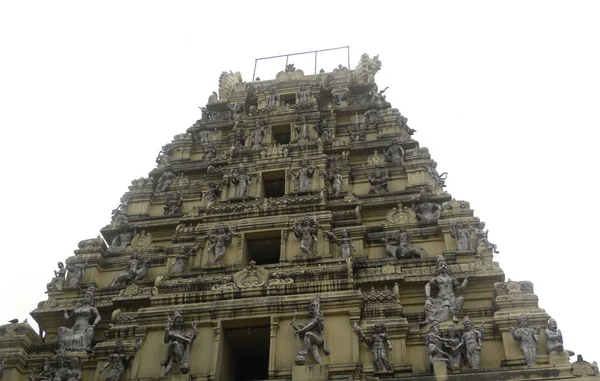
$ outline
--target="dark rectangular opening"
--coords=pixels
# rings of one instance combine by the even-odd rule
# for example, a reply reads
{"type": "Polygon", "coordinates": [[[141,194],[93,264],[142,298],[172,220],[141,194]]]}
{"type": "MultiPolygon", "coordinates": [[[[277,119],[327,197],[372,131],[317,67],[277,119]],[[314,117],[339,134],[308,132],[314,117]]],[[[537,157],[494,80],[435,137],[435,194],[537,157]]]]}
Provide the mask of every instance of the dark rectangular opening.
{"type": "Polygon", "coordinates": [[[280,197],[284,196],[285,192],[285,171],[272,171],[270,172],[264,172],[262,176],[263,177],[264,197],[269,198],[276,197],[280,197]]]}
{"type": "Polygon", "coordinates": [[[294,94],[284,94],[280,96],[281,105],[294,105],[296,102],[296,95],[294,94]]]}
{"type": "Polygon", "coordinates": [[[290,125],[282,125],[280,126],[273,126],[272,129],[272,140],[277,143],[282,144],[289,144],[290,142],[291,136],[291,132],[290,125]]]}
{"type": "Polygon", "coordinates": [[[268,380],[269,353],[270,337],[270,330],[269,326],[254,326],[256,327],[233,328],[225,330],[225,354],[223,364],[224,370],[222,381],[259,381],[268,380]]]}
{"type": "Polygon", "coordinates": [[[281,237],[281,230],[277,230],[273,231],[250,233],[248,234],[246,239],[248,262],[255,261],[257,265],[278,264],[280,259],[281,237]]]}

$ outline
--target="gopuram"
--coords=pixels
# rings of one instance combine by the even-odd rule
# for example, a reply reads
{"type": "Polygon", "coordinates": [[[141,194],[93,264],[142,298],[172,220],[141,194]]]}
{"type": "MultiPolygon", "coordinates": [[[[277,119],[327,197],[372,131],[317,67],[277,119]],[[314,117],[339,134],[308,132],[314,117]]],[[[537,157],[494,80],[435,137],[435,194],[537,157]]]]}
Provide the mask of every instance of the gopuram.
{"type": "Polygon", "coordinates": [[[232,381],[255,380],[301,381],[454,380],[600,380],[597,366],[564,347],[559,324],[540,306],[531,281],[508,281],[493,257],[500,251],[467,201],[456,200],[445,190],[446,173],[440,170],[427,149],[414,140],[406,117],[390,105],[374,79],[382,64],[378,58],[363,54],[354,70],[343,66],[309,75],[289,64],[271,80],[243,81],[240,73],[222,72],[217,89],[202,108],[202,118],[163,147],[149,176],[133,180],[98,237],[80,241],[73,255],[48,272],[47,296],[30,314],[41,329],[36,333],[26,321],[0,325],[0,374],[3,381],[151,381],[232,381]]]}

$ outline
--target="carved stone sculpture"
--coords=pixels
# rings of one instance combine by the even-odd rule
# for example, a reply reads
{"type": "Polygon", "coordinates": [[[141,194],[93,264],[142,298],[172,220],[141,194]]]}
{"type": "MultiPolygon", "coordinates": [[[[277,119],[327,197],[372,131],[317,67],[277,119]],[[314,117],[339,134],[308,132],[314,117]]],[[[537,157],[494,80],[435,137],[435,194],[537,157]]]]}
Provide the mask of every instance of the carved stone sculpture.
{"type": "Polygon", "coordinates": [[[69,287],[75,287],[79,285],[84,272],[88,263],[88,259],[84,262],[82,256],[79,256],[76,262],[74,262],[67,266],[67,268],[70,274],[69,287]]]}
{"type": "Polygon", "coordinates": [[[143,230],[139,233],[135,234],[135,235],[131,242],[131,245],[134,251],[137,251],[142,252],[149,248],[152,243],[153,237],[151,233],[147,232],[143,230]]]}
{"type": "Polygon", "coordinates": [[[373,83],[375,74],[381,69],[382,64],[377,55],[372,58],[370,58],[368,54],[364,53],[361,57],[359,62],[356,68],[356,78],[359,83],[373,83]]]}
{"type": "Polygon", "coordinates": [[[387,87],[379,92],[378,87],[376,84],[366,95],[366,99],[371,103],[377,105],[382,105],[385,101],[387,96],[383,95],[388,88],[389,87],[387,87]]]}
{"type": "Polygon", "coordinates": [[[278,96],[274,88],[271,88],[267,97],[266,102],[266,108],[276,108],[277,104],[278,96]]]}
{"type": "Polygon", "coordinates": [[[318,224],[317,220],[313,217],[307,215],[303,218],[296,220],[293,227],[294,233],[296,238],[300,239],[299,247],[302,253],[308,256],[312,255],[314,246],[317,242],[318,224]]]}
{"type": "Polygon", "coordinates": [[[534,366],[537,358],[537,343],[539,339],[540,327],[532,328],[528,327],[528,318],[524,315],[520,315],[517,319],[518,326],[515,330],[511,325],[510,330],[514,339],[515,340],[520,342],[520,346],[528,366],[534,366]]]}
{"type": "Polygon", "coordinates": [[[247,198],[248,196],[249,189],[251,182],[250,176],[246,174],[244,165],[241,162],[238,167],[237,172],[232,174],[229,178],[230,182],[234,184],[235,188],[235,197],[243,198],[247,198]]]}
{"type": "Polygon", "coordinates": [[[497,245],[492,243],[488,239],[488,230],[482,230],[486,227],[484,222],[480,222],[474,226],[474,230],[473,230],[472,234],[474,238],[477,243],[477,248],[478,254],[485,254],[500,253],[497,249],[497,245]]]}
{"type": "Polygon", "coordinates": [[[111,367],[105,381],[120,381],[122,376],[125,372],[130,362],[134,357],[136,353],[141,346],[141,340],[138,340],[131,353],[125,353],[124,347],[122,342],[119,339],[115,344],[115,348],[114,353],[110,354],[106,362],[100,370],[100,374],[104,373],[105,370],[109,367],[111,367]]]}
{"type": "Polygon", "coordinates": [[[338,169],[335,169],[333,174],[331,174],[326,171],[324,171],[324,175],[327,180],[331,183],[332,187],[332,191],[333,195],[338,196],[340,195],[343,180],[343,176],[340,174],[338,169]]]}
{"type": "Polygon", "coordinates": [[[66,272],[67,270],[62,262],[58,262],[57,266],[58,266],[59,270],[58,271],[54,271],[55,276],[52,279],[47,285],[47,289],[46,293],[50,292],[54,290],[58,291],[62,291],[65,282],[65,278],[66,272]]]}
{"type": "Polygon", "coordinates": [[[447,172],[440,174],[439,173],[436,168],[438,164],[434,160],[430,166],[426,166],[428,172],[432,178],[429,184],[430,188],[435,194],[439,194],[443,192],[443,187],[445,187],[445,181],[447,177],[447,172]]]}
{"type": "Polygon", "coordinates": [[[259,120],[257,119],[255,123],[255,127],[252,131],[250,135],[250,138],[253,146],[260,146],[263,138],[265,134],[264,129],[260,124],[259,120]]]}
{"type": "Polygon", "coordinates": [[[419,259],[424,257],[425,252],[422,248],[415,246],[411,244],[412,235],[407,231],[406,231],[404,227],[400,227],[397,234],[393,237],[396,239],[398,245],[396,250],[395,257],[398,259],[419,259]]]}
{"type": "Polygon", "coordinates": [[[387,189],[389,178],[389,174],[382,175],[380,171],[376,171],[373,177],[369,174],[367,178],[371,186],[369,193],[372,194],[372,193],[377,194],[385,193],[389,192],[388,187],[387,189]]]}
{"type": "Polygon", "coordinates": [[[160,364],[165,366],[164,376],[167,376],[171,371],[174,364],[178,363],[181,374],[187,374],[191,369],[189,362],[189,354],[191,346],[198,334],[195,320],[192,324],[192,331],[185,331],[183,317],[177,310],[174,314],[173,321],[169,316],[167,325],[165,329],[164,341],[168,346],[166,359],[160,364]]]}
{"type": "Polygon", "coordinates": [[[332,143],[332,139],[334,138],[334,132],[330,126],[329,125],[329,120],[325,119],[313,128],[317,129],[317,134],[324,144],[328,145],[332,143]]]}
{"type": "Polygon", "coordinates": [[[182,214],[183,196],[179,194],[168,194],[165,198],[163,210],[165,211],[162,213],[166,216],[182,214]]]}
{"type": "Polygon", "coordinates": [[[240,148],[244,146],[246,141],[247,135],[243,129],[241,128],[236,128],[234,134],[232,138],[233,139],[232,143],[232,148],[236,149],[240,148]]]}
{"type": "Polygon", "coordinates": [[[377,322],[373,328],[371,338],[367,338],[362,329],[355,323],[353,327],[355,331],[359,336],[372,350],[373,363],[375,368],[375,372],[392,372],[393,369],[387,357],[386,350],[386,345],[388,350],[392,351],[392,345],[387,333],[385,324],[381,322],[377,322]]]}
{"type": "Polygon", "coordinates": [[[456,370],[460,369],[463,360],[462,356],[461,345],[461,338],[459,333],[454,325],[449,325],[442,346],[443,350],[448,354],[448,365],[451,369],[456,370]]]}
{"type": "Polygon", "coordinates": [[[438,221],[441,215],[442,207],[438,204],[430,201],[431,197],[429,193],[427,193],[425,189],[421,189],[420,198],[420,203],[417,204],[415,199],[412,200],[412,209],[415,211],[417,219],[420,221],[428,223],[434,223],[438,221]]]}
{"type": "Polygon", "coordinates": [[[69,358],[63,349],[57,349],[50,358],[46,358],[42,370],[38,375],[34,377],[35,369],[32,372],[28,377],[28,381],[82,381],[82,370],[83,364],[79,358],[80,357],[69,358]]]}
{"type": "Polygon", "coordinates": [[[549,317],[545,331],[546,337],[546,350],[549,355],[552,352],[566,352],[569,356],[573,356],[574,352],[564,349],[563,344],[563,338],[560,329],[558,329],[556,320],[549,317]]]}
{"type": "Polygon", "coordinates": [[[296,142],[299,143],[308,142],[309,140],[309,130],[305,115],[301,115],[300,118],[300,122],[295,125],[295,129],[297,134],[297,137],[296,142]]]}
{"type": "Polygon", "coordinates": [[[483,321],[478,328],[474,327],[471,321],[467,316],[463,320],[464,331],[462,337],[461,346],[465,347],[466,359],[472,369],[479,369],[481,357],[480,354],[483,344],[483,321]]]}
{"type": "Polygon", "coordinates": [[[468,223],[460,221],[456,221],[450,225],[450,233],[452,237],[456,239],[457,243],[457,251],[467,251],[471,249],[471,238],[470,240],[471,233],[471,229],[468,223]]]}
{"type": "Polygon", "coordinates": [[[348,90],[344,88],[336,88],[331,90],[332,98],[334,104],[336,105],[340,105],[342,101],[344,101],[348,99],[348,90]]]}
{"type": "Polygon", "coordinates": [[[290,173],[294,180],[295,191],[305,192],[310,191],[311,180],[314,174],[316,168],[313,161],[309,162],[307,156],[304,156],[301,162],[301,167],[295,171],[292,164],[290,168],[290,173]]]}
{"type": "Polygon", "coordinates": [[[447,340],[440,336],[439,331],[439,323],[436,321],[432,321],[430,325],[429,331],[425,338],[425,342],[428,351],[430,364],[441,361],[447,363],[448,365],[450,356],[448,353],[443,350],[443,343],[447,340]]]}
{"type": "Polygon", "coordinates": [[[383,155],[379,154],[377,150],[374,150],[372,155],[369,155],[367,159],[367,164],[376,166],[379,165],[384,165],[386,161],[385,162],[385,158],[383,155]]]}
{"type": "Polygon", "coordinates": [[[450,312],[454,322],[459,322],[458,315],[462,309],[464,301],[464,297],[456,297],[453,290],[455,286],[458,291],[465,290],[469,278],[465,278],[462,283],[452,276],[450,269],[445,260],[441,255],[437,261],[435,275],[425,286],[425,294],[426,298],[425,309],[425,315],[427,323],[438,322],[444,322],[448,320],[450,312]],[[437,288],[438,292],[436,296],[432,298],[431,291],[432,287],[437,288]]]}
{"type": "Polygon", "coordinates": [[[147,274],[149,262],[147,260],[142,264],[139,263],[138,255],[137,252],[133,252],[128,262],[125,272],[120,274],[110,283],[109,287],[123,287],[128,285],[134,282],[139,282],[143,280],[147,274]]]}
{"type": "Polygon", "coordinates": [[[405,153],[405,151],[401,145],[399,139],[396,139],[395,143],[388,147],[384,152],[384,156],[386,157],[387,161],[395,164],[399,166],[403,165],[403,160],[405,153]]]}
{"type": "Polygon", "coordinates": [[[207,190],[204,194],[203,197],[205,201],[206,207],[206,211],[208,211],[218,200],[221,194],[221,192],[214,182],[210,182],[207,190]]]}
{"type": "Polygon", "coordinates": [[[321,357],[319,354],[319,347],[322,347],[325,354],[329,355],[330,352],[327,347],[325,339],[323,335],[324,325],[323,315],[320,311],[320,295],[317,295],[314,300],[309,306],[309,320],[305,323],[296,324],[297,310],[291,324],[296,336],[297,352],[295,360],[295,364],[300,366],[305,364],[308,353],[312,355],[316,363],[321,364],[321,357]]]}
{"type": "Polygon", "coordinates": [[[297,93],[298,104],[299,103],[306,103],[309,101],[310,91],[306,89],[306,85],[302,84],[304,85],[301,85],[300,89],[297,93]]]}
{"type": "Polygon", "coordinates": [[[244,113],[244,108],[243,104],[239,102],[235,102],[231,107],[231,113],[232,119],[238,119],[242,117],[244,113]]]}
{"type": "Polygon", "coordinates": [[[108,253],[119,253],[124,251],[130,244],[132,240],[134,235],[133,231],[130,231],[127,226],[123,226],[118,234],[113,239],[110,245],[107,250],[108,253]]]}
{"type": "Polygon", "coordinates": [[[343,259],[351,256],[351,249],[356,250],[356,249],[352,243],[352,241],[348,236],[348,232],[344,229],[341,234],[341,238],[338,238],[332,231],[327,233],[327,237],[331,240],[335,242],[340,248],[343,259]]]}
{"type": "Polygon", "coordinates": [[[185,263],[187,259],[190,255],[196,251],[199,246],[200,245],[196,245],[196,246],[187,250],[184,246],[180,246],[178,254],[175,259],[169,270],[176,275],[183,273],[185,267],[185,263]]]}
{"type": "Polygon", "coordinates": [[[73,316],[75,319],[75,323],[72,328],[62,327],[58,327],[58,338],[59,348],[68,351],[91,351],[95,328],[101,320],[100,314],[94,304],[95,287],[89,287],[86,291],[81,305],[73,310],[69,315],[66,310],[63,315],[67,321],[73,316]]]}
{"type": "Polygon", "coordinates": [[[170,166],[167,166],[164,173],[159,177],[155,190],[155,192],[165,192],[169,190],[171,186],[171,185],[177,176],[171,171],[170,166]]]}
{"type": "Polygon", "coordinates": [[[228,231],[226,231],[225,225],[221,222],[219,226],[218,231],[216,235],[211,234],[212,230],[209,233],[209,239],[211,243],[208,248],[208,252],[214,252],[215,258],[213,263],[220,263],[225,255],[226,249],[228,244],[231,243],[233,232],[231,228],[227,227],[228,231]]]}

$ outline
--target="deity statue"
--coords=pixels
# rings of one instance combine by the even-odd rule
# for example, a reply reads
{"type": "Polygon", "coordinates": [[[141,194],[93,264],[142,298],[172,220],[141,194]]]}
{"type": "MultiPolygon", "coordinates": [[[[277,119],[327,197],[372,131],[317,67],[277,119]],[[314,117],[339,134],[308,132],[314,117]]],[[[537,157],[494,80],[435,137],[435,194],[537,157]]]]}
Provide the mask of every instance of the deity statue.
{"type": "Polygon", "coordinates": [[[233,144],[232,148],[239,148],[244,147],[247,136],[245,132],[242,128],[237,128],[234,135],[233,136],[233,144]]]}
{"type": "Polygon", "coordinates": [[[403,165],[403,158],[405,154],[404,148],[402,147],[398,138],[397,137],[395,143],[393,144],[384,151],[384,156],[386,157],[387,161],[398,165],[399,166],[403,165]]]}
{"type": "Polygon", "coordinates": [[[274,88],[271,88],[270,91],[269,95],[267,96],[266,103],[266,108],[276,108],[277,104],[278,96],[274,88]]]}
{"type": "Polygon", "coordinates": [[[368,93],[367,91],[366,98],[372,103],[377,104],[381,104],[386,101],[386,96],[382,94],[386,93],[384,92],[390,87],[387,87],[379,92],[377,84],[369,91],[368,93]]]}
{"type": "Polygon", "coordinates": [[[238,167],[237,173],[233,174],[229,178],[230,182],[234,184],[235,188],[235,196],[241,198],[248,198],[249,187],[251,183],[251,179],[249,175],[246,174],[244,165],[241,162],[238,167]]]}
{"type": "Polygon", "coordinates": [[[163,215],[168,216],[173,215],[182,214],[183,195],[178,194],[167,194],[166,198],[165,196],[163,211],[164,209],[163,215]]]}
{"type": "Polygon", "coordinates": [[[244,107],[242,103],[240,102],[235,102],[231,107],[231,115],[233,119],[238,119],[243,116],[244,112],[244,107]]]}
{"type": "Polygon", "coordinates": [[[376,124],[377,126],[377,122],[379,118],[379,111],[374,109],[372,109],[367,111],[363,114],[361,121],[361,123],[366,129],[369,124],[376,124]]]}
{"type": "Polygon", "coordinates": [[[84,272],[87,266],[89,259],[84,262],[82,256],[79,256],[77,261],[67,266],[69,272],[71,277],[69,283],[69,287],[74,287],[79,285],[84,272]]]}
{"type": "Polygon", "coordinates": [[[119,253],[124,251],[130,244],[133,238],[134,233],[127,228],[127,226],[122,226],[120,233],[115,236],[107,250],[108,253],[119,253]]]}
{"type": "Polygon", "coordinates": [[[75,323],[72,328],[58,327],[58,338],[59,348],[68,351],[91,351],[95,328],[101,319],[98,310],[93,304],[94,300],[95,288],[91,285],[85,292],[82,304],[73,310],[70,315],[64,310],[64,316],[67,321],[72,317],[75,317],[75,323]]]}
{"type": "Polygon", "coordinates": [[[450,235],[457,240],[457,251],[466,251],[471,250],[471,239],[470,241],[471,230],[468,223],[460,221],[457,221],[450,224],[450,235]]]}
{"type": "Polygon", "coordinates": [[[443,188],[445,185],[445,181],[447,177],[447,172],[444,172],[440,175],[436,168],[438,164],[434,161],[433,161],[431,166],[427,166],[428,173],[430,174],[433,180],[438,186],[443,188]]]}
{"type": "Polygon", "coordinates": [[[422,188],[420,194],[420,203],[416,205],[416,201],[413,197],[412,202],[412,209],[415,211],[417,219],[422,222],[433,223],[437,222],[441,216],[442,208],[439,204],[430,201],[431,196],[426,190],[422,188]]]}
{"type": "Polygon", "coordinates": [[[412,234],[403,227],[400,227],[397,234],[394,237],[398,244],[396,249],[395,256],[398,259],[420,259],[424,257],[425,250],[421,248],[411,244],[412,234]]]}
{"type": "Polygon", "coordinates": [[[565,350],[563,346],[563,339],[561,331],[558,329],[556,320],[550,317],[547,322],[547,326],[545,330],[546,338],[546,350],[549,355],[552,352],[566,352],[569,356],[573,356],[575,353],[569,350],[565,350]]]}
{"type": "Polygon", "coordinates": [[[344,229],[341,234],[341,238],[337,238],[337,237],[332,231],[326,233],[328,238],[333,241],[340,247],[341,253],[343,258],[351,257],[351,249],[356,250],[355,246],[352,244],[352,240],[348,236],[348,232],[344,229]]]}
{"type": "Polygon", "coordinates": [[[29,381],[82,381],[82,363],[78,357],[70,359],[67,357],[66,353],[63,349],[59,349],[54,352],[52,359],[46,358],[42,370],[38,375],[34,377],[35,368],[28,377],[29,381]]]}
{"type": "Polygon", "coordinates": [[[172,172],[170,166],[167,166],[164,173],[159,177],[155,190],[155,192],[165,192],[169,190],[173,182],[177,176],[172,172]]]}
{"type": "Polygon", "coordinates": [[[484,222],[479,222],[481,223],[475,224],[474,229],[472,234],[474,239],[477,243],[477,247],[478,253],[481,252],[481,254],[488,253],[500,253],[497,249],[497,245],[492,243],[488,239],[488,230],[482,230],[486,227],[484,222]]]}
{"type": "Polygon", "coordinates": [[[251,141],[253,146],[260,146],[261,144],[262,138],[263,138],[265,134],[264,129],[260,124],[259,120],[257,119],[255,123],[255,127],[252,131],[250,135],[251,141]]]}
{"type": "Polygon", "coordinates": [[[525,315],[521,315],[517,318],[518,328],[515,328],[511,326],[509,330],[515,340],[520,342],[520,346],[528,366],[533,366],[536,364],[537,352],[537,343],[539,339],[540,328],[539,326],[534,329],[528,326],[528,320],[525,315]]]}
{"type": "Polygon", "coordinates": [[[464,297],[456,297],[452,287],[456,287],[457,291],[461,291],[466,288],[469,277],[465,278],[461,284],[457,279],[452,276],[450,269],[443,256],[439,256],[437,262],[434,277],[425,286],[425,294],[426,298],[425,309],[425,313],[426,321],[430,323],[434,321],[441,322],[447,321],[451,312],[453,322],[459,322],[458,315],[462,309],[464,301],[464,297]],[[435,297],[431,297],[431,289],[433,285],[439,290],[435,297]]]}
{"type": "Polygon", "coordinates": [[[328,356],[330,352],[327,347],[325,339],[322,333],[324,329],[324,321],[322,313],[320,311],[320,295],[316,295],[315,299],[309,306],[309,320],[305,323],[296,324],[297,310],[291,323],[292,328],[295,332],[297,348],[297,354],[295,360],[295,364],[299,366],[306,364],[306,356],[310,353],[317,364],[321,364],[321,358],[319,354],[319,347],[323,347],[323,350],[328,356]]]}
{"type": "Polygon", "coordinates": [[[183,273],[185,266],[186,259],[196,251],[199,246],[199,244],[194,247],[187,250],[184,246],[180,246],[178,254],[175,259],[174,263],[170,266],[169,270],[176,275],[183,273]]]}
{"type": "Polygon", "coordinates": [[[379,171],[376,171],[374,177],[369,174],[367,178],[371,186],[369,194],[378,194],[385,193],[389,192],[387,186],[388,186],[389,174],[387,173],[383,177],[379,171]]]}
{"type": "Polygon", "coordinates": [[[309,141],[309,137],[308,126],[307,124],[305,115],[301,115],[300,118],[300,122],[295,124],[295,128],[297,135],[296,142],[307,142],[309,141]]]}
{"type": "Polygon", "coordinates": [[[305,103],[309,101],[310,91],[306,89],[306,85],[302,84],[304,85],[301,85],[300,89],[297,93],[298,104],[299,103],[305,103]]]}
{"type": "Polygon", "coordinates": [[[474,327],[471,321],[467,316],[463,320],[464,331],[461,344],[466,350],[466,359],[472,369],[480,369],[480,361],[481,357],[480,354],[483,344],[483,321],[478,328],[474,327]]]}
{"type": "Polygon", "coordinates": [[[425,343],[427,347],[428,351],[430,364],[440,361],[448,364],[449,362],[450,355],[442,349],[444,343],[447,340],[440,336],[439,331],[439,323],[436,321],[431,321],[429,331],[425,338],[425,343]]]}
{"type": "Polygon", "coordinates": [[[58,271],[54,271],[55,276],[52,279],[47,285],[47,289],[46,293],[47,293],[51,292],[54,288],[57,291],[62,291],[65,282],[65,278],[66,272],[67,270],[62,262],[58,262],[57,266],[58,266],[59,270],[58,271]]]}
{"type": "Polygon", "coordinates": [[[160,364],[165,366],[164,376],[166,376],[170,373],[175,362],[179,363],[179,369],[182,374],[187,374],[191,369],[189,362],[189,354],[191,346],[198,334],[195,320],[192,324],[192,331],[185,331],[183,317],[178,311],[175,311],[173,321],[169,316],[165,332],[164,341],[168,346],[166,359],[160,364]]]}
{"type": "Polygon", "coordinates": [[[306,192],[310,191],[311,180],[316,168],[312,160],[309,165],[307,156],[304,156],[301,162],[301,167],[296,171],[294,171],[293,162],[290,168],[290,174],[294,177],[295,191],[306,192]]]}
{"type": "Polygon", "coordinates": [[[155,161],[157,163],[159,168],[165,167],[168,166],[169,158],[169,156],[173,150],[173,149],[171,144],[167,144],[162,147],[161,152],[160,150],[155,161]]]}
{"type": "Polygon", "coordinates": [[[221,222],[218,229],[218,233],[216,235],[212,235],[212,228],[209,232],[209,239],[211,244],[208,248],[208,252],[214,252],[215,258],[213,263],[217,263],[221,262],[226,250],[227,245],[231,242],[233,233],[232,229],[227,226],[228,232],[225,229],[225,225],[221,222]]]}
{"type": "Polygon", "coordinates": [[[126,226],[128,223],[128,215],[126,211],[126,203],[121,203],[117,208],[112,210],[111,215],[111,221],[110,226],[113,227],[117,227],[126,226]]]}
{"type": "Polygon", "coordinates": [[[349,137],[351,142],[356,142],[360,141],[365,140],[366,136],[366,132],[365,129],[361,128],[360,124],[359,123],[355,123],[348,127],[348,129],[349,137]]]}
{"type": "Polygon", "coordinates": [[[449,325],[445,339],[445,340],[442,344],[443,349],[448,355],[448,359],[450,368],[456,370],[460,368],[462,361],[461,342],[461,338],[458,333],[454,325],[449,325]]]}
{"type": "Polygon", "coordinates": [[[332,185],[332,190],[334,195],[337,196],[340,194],[343,180],[343,176],[339,173],[339,169],[335,169],[333,174],[330,174],[326,171],[324,171],[324,176],[332,185]]]}
{"type": "Polygon", "coordinates": [[[208,211],[217,201],[218,203],[218,198],[220,197],[221,193],[220,189],[216,186],[214,182],[210,182],[207,190],[204,194],[203,197],[205,201],[206,207],[206,211],[208,211]]]}
{"type": "Polygon", "coordinates": [[[329,127],[329,123],[327,119],[324,119],[324,120],[320,122],[321,123],[314,126],[315,130],[317,130],[317,133],[321,140],[326,144],[330,144],[334,136],[332,129],[329,127]]]}
{"type": "Polygon", "coordinates": [[[141,339],[138,339],[134,347],[132,352],[126,354],[124,348],[123,344],[119,339],[115,344],[114,353],[110,354],[106,362],[100,370],[100,375],[110,366],[111,368],[105,380],[108,381],[120,381],[122,376],[125,372],[130,362],[134,357],[136,352],[138,351],[141,346],[141,339]]]}
{"type": "Polygon", "coordinates": [[[294,233],[296,238],[300,239],[300,244],[299,246],[302,253],[308,256],[312,255],[314,246],[317,242],[318,224],[316,218],[307,215],[303,218],[296,220],[293,227],[294,233]]]}
{"type": "Polygon", "coordinates": [[[128,262],[127,266],[124,272],[118,275],[109,285],[109,287],[121,287],[126,286],[132,283],[142,281],[145,277],[148,271],[149,261],[146,261],[142,264],[139,263],[138,255],[137,252],[133,252],[128,262]]]}
{"type": "Polygon", "coordinates": [[[375,368],[375,372],[393,372],[393,369],[387,357],[386,350],[386,344],[389,351],[392,351],[392,345],[387,333],[385,323],[379,322],[374,325],[371,338],[367,338],[362,329],[355,323],[353,327],[354,330],[359,336],[372,350],[373,363],[375,368]]]}
{"type": "Polygon", "coordinates": [[[384,156],[379,154],[377,150],[374,150],[372,155],[370,155],[367,159],[367,164],[370,165],[376,165],[374,166],[380,165],[384,165],[386,161],[384,156]]]}

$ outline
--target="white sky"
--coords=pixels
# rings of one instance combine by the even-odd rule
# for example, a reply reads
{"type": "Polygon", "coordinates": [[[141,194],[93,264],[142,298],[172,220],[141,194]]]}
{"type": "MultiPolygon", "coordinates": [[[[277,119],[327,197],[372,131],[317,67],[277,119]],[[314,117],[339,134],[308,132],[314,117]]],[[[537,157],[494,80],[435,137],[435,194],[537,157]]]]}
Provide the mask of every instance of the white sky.
{"type": "MultiPolygon", "coordinates": [[[[379,54],[384,68],[375,76],[380,88],[390,86],[386,98],[409,119],[409,126],[419,131],[413,136],[432,153],[440,171],[449,171],[447,189],[456,199],[469,201],[477,216],[487,223],[491,241],[498,244],[501,254],[496,257],[509,279],[533,281],[542,308],[557,319],[568,348],[590,360],[600,360],[597,338],[599,256],[597,242],[598,138],[600,94],[600,3],[593,1],[354,2],[326,1],[277,2],[31,1],[0,1],[0,161],[3,165],[0,199],[4,201],[1,231],[3,275],[0,279],[0,322],[15,318],[24,319],[45,296],[45,285],[51,278],[57,262],[70,257],[80,240],[96,236],[132,180],[148,174],[162,145],[195,123],[222,70],[241,71],[245,81],[250,81],[255,57],[350,45],[352,69],[362,53],[379,54]]],[[[330,72],[338,63],[346,64],[345,51],[317,66],[330,72]]],[[[256,73],[263,79],[273,78],[280,67],[256,73]]],[[[296,66],[311,72],[313,64],[298,60],[296,66]]]]}

